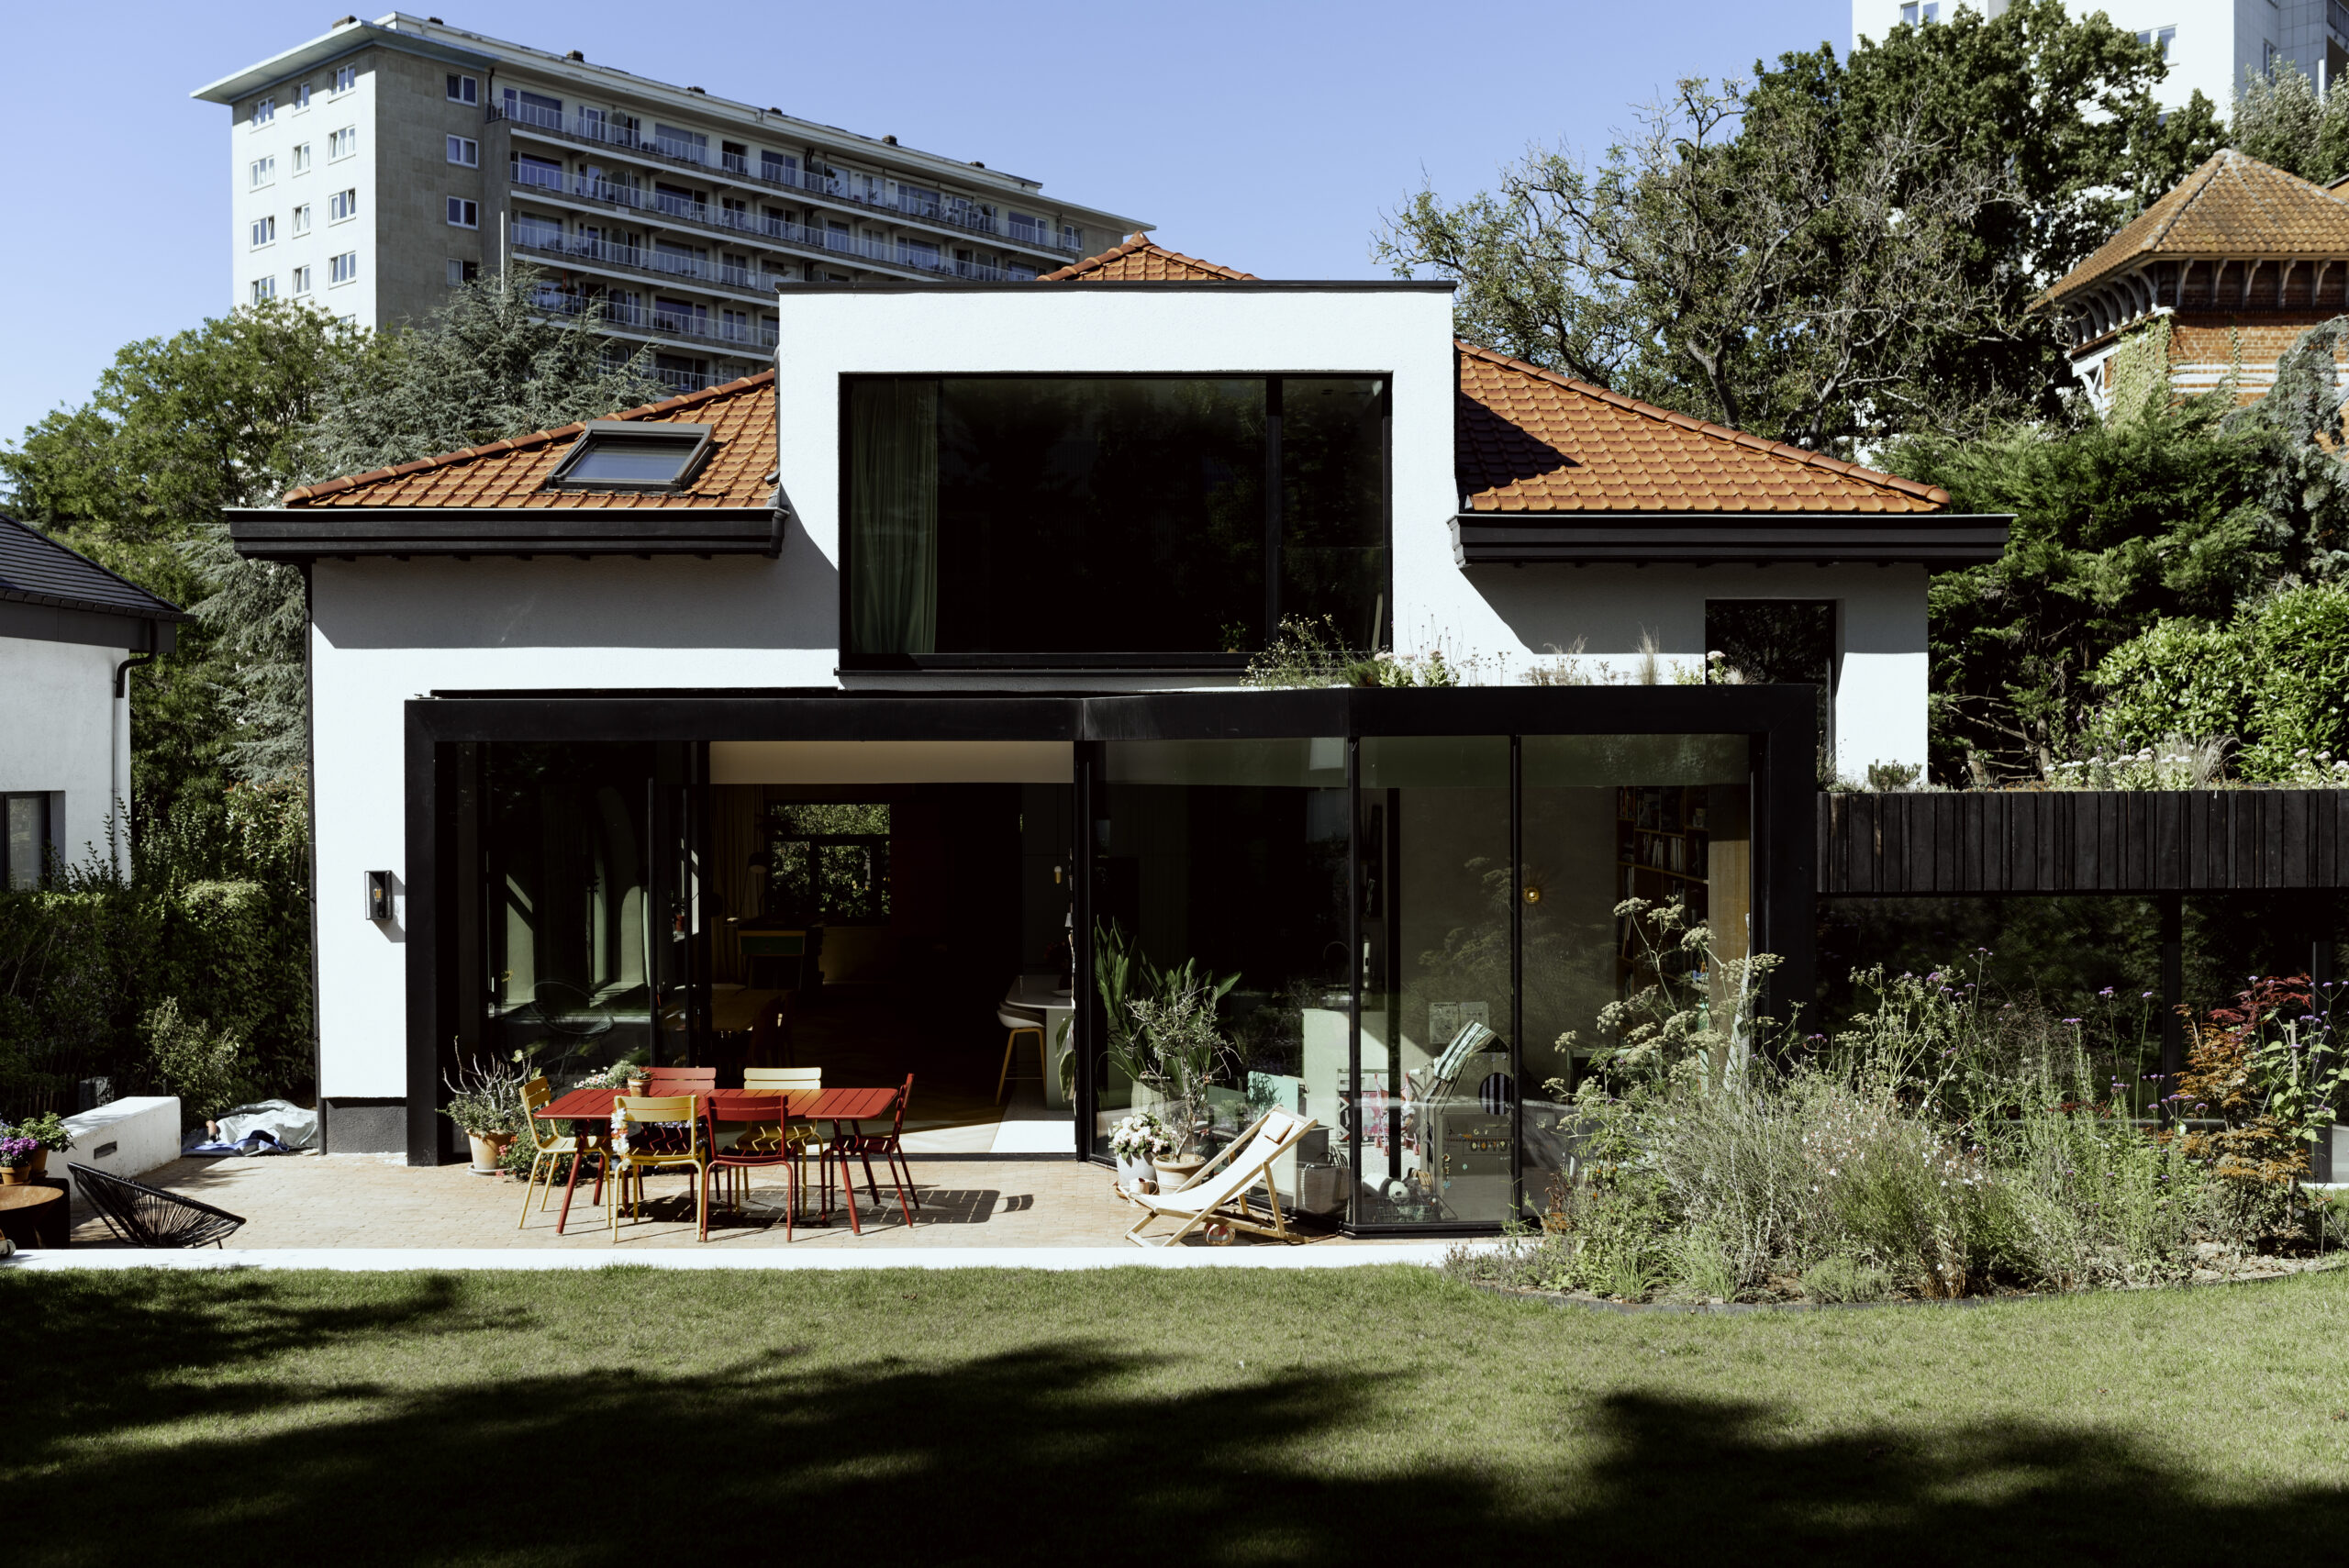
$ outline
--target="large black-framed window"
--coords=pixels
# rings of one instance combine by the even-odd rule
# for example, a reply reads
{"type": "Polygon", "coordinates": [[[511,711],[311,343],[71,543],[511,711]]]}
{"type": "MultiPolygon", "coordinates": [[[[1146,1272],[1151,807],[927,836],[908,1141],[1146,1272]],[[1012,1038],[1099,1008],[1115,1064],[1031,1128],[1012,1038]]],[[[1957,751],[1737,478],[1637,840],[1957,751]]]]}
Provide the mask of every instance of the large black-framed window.
{"type": "Polygon", "coordinates": [[[1385,646],[1392,612],[1388,377],[1361,373],[1269,376],[941,376],[844,378],[842,392],[842,666],[852,668],[1236,666],[1267,644],[1286,618],[1329,623],[1352,646],[1385,646]]]}

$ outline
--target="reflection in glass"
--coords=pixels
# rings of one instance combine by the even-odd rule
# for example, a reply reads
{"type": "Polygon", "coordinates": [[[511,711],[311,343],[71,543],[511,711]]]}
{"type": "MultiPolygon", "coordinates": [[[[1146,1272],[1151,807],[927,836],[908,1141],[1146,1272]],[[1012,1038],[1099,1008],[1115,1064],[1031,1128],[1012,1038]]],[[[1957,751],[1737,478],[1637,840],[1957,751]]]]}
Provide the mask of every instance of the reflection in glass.
{"type": "Polygon", "coordinates": [[[1508,738],[1369,738],[1360,741],[1363,987],[1359,1073],[1338,1084],[1360,1180],[1353,1199],[1357,1224],[1453,1224],[1501,1222],[1515,1211],[1515,1081],[1509,1055],[1514,1006],[1508,738]]]}
{"type": "Polygon", "coordinates": [[[648,918],[647,810],[650,748],[627,745],[494,744],[480,748],[481,843],[484,875],[485,1042],[496,1054],[529,1048],[551,1076],[605,1062],[651,1044],[651,931],[648,918]]]}
{"type": "MultiPolygon", "coordinates": [[[[1106,822],[1097,823],[1097,919],[1125,936],[1159,970],[1195,962],[1201,971],[1241,976],[1219,1010],[1229,1050],[1209,1096],[1214,1139],[1227,1139],[1265,1110],[1278,1106],[1317,1118],[1324,1127],[1274,1173],[1284,1200],[1329,1213],[1341,1203],[1341,1184],[1329,1155],[1337,1087],[1345,1066],[1350,1005],[1344,896],[1347,842],[1345,744],[1341,739],[1110,743],[1106,747],[1106,822]]],[[[1108,1127],[1131,1110],[1152,1108],[1149,1095],[1097,1055],[1098,1116],[1092,1146],[1104,1152],[1108,1127]]]]}

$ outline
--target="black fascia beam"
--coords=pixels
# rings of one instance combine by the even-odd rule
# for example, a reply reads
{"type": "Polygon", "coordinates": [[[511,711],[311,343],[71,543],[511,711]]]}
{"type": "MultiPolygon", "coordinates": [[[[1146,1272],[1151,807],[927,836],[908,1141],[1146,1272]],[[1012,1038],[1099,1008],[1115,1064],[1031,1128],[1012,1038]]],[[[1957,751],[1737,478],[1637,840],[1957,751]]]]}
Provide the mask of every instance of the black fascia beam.
{"type": "Polygon", "coordinates": [[[318,507],[235,509],[225,514],[238,553],[249,559],[296,562],[327,557],[560,555],[759,555],[773,559],[781,553],[785,513],[769,506],[625,507],[594,508],[567,506],[537,508],[348,508],[318,507]]]}
{"type": "Polygon", "coordinates": [[[1745,518],[1719,513],[1516,514],[1464,513],[1451,520],[1454,559],[1459,566],[1553,564],[1912,563],[1944,568],[1989,563],[2003,557],[2012,517],[2002,515],[1910,515],[1828,514],[1745,518]]]}
{"type": "Polygon", "coordinates": [[[180,612],[168,618],[159,616],[143,616],[129,610],[0,599],[0,637],[117,649],[131,652],[168,653],[175,650],[177,622],[193,617],[180,612]]]}

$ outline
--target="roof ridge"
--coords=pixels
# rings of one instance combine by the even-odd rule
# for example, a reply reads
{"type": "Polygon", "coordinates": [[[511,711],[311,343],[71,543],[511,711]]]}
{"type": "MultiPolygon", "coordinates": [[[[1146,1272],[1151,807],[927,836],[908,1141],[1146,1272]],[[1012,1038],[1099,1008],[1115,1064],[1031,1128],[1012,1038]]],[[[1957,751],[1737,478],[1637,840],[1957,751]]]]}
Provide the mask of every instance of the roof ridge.
{"type": "Polygon", "coordinates": [[[1257,281],[1256,275],[1166,248],[1152,239],[1146,230],[1138,232],[1103,251],[1036,277],[1035,282],[1077,281],[1092,272],[1101,271],[1112,262],[1143,251],[1151,251],[1165,259],[1233,281],[1257,281]]]}
{"type": "Polygon", "coordinates": [[[1552,371],[1464,339],[1454,338],[1458,349],[1487,361],[1529,373],[1632,413],[1736,445],[1945,506],[1953,499],[1947,491],[1780,441],[1772,440],[1627,396],[1602,386],[1552,371]]]}
{"type": "MultiPolygon", "coordinates": [[[[564,425],[506,438],[487,443],[296,487],[286,492],[280,504],[286,505],[341,494],[367,484],[509,451],[529,450],[560,439],[577,436],[584,431],[587,421],[573,421],[564,425]]],[[[664,412],[672,412],[724,396],[729,396],[774,379],[776,373],[771,369],[699,390],[596,417],[598,421],[629,421],[664,412]]]]}

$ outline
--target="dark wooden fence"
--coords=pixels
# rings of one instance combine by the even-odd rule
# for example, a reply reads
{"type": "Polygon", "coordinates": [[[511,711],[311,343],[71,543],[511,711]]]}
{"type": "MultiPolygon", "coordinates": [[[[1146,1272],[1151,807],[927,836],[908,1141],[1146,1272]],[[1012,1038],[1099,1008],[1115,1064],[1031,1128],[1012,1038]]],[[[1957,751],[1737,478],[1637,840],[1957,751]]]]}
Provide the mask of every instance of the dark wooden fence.
{"type": "Polygon", "coordinates": [[[2349,791],[2273,790],[1820,795],[1817,891],[1823,895],[2099,894],[2335,888],[2349,886],[2349,791]]]}

